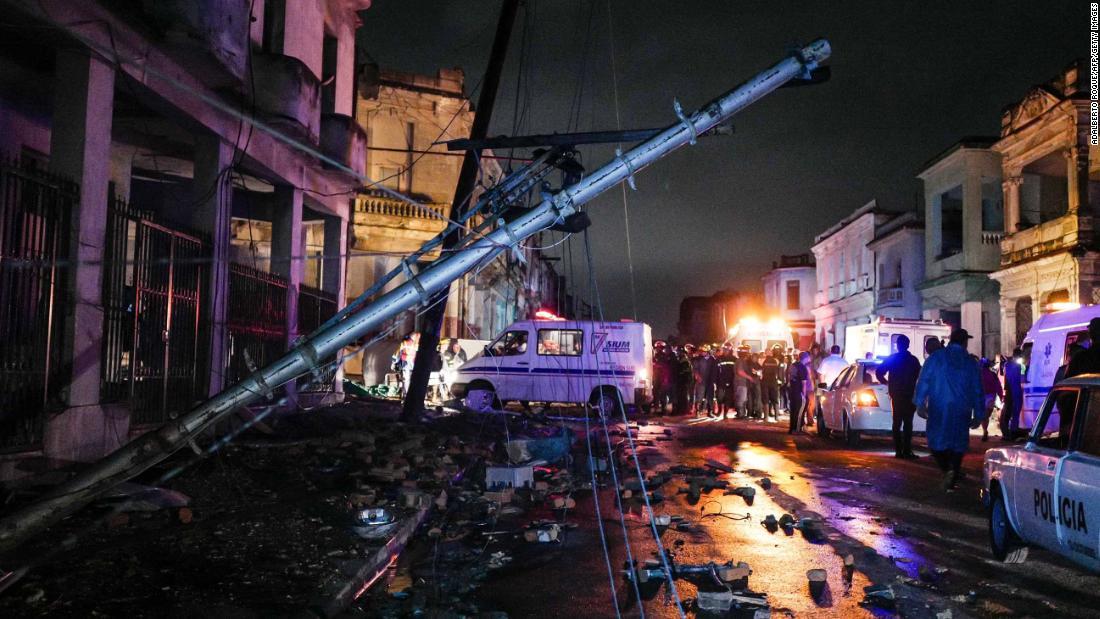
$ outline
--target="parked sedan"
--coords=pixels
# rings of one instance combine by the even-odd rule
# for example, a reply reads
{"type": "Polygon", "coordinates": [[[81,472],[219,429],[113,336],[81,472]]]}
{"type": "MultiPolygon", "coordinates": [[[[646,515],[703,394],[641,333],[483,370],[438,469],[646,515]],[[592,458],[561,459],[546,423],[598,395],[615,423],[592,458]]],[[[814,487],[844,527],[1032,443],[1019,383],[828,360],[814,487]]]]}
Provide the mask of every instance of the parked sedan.
{"type": "MultiPolygon", "coordinates": [[[[879,360],[861,360],[850,365],[838,375],[831,385],[819,384],[819,389],[824,389],[817,412],[816,425],[819,434],[826,438],[834,432],[840,433],[851,447],[857,445],[862,435],[889,435],[892,430],[892,404],[885,384],[879,382],[875,375],[879,360]]],[[[916,416],[913,429],[915,434],[925,432],[925,420],[916,416]]]]}

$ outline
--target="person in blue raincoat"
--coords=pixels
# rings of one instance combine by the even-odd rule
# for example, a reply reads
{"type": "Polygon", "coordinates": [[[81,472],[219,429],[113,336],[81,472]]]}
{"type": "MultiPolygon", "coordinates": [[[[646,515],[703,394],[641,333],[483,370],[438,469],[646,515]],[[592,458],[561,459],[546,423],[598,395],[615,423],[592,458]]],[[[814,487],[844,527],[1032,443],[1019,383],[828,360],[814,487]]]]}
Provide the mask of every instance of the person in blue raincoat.
{"type": "Polygon", "coordinates": [[[926,427],[928,444],[934,458],[944,474],[943,488],[947,491],[953,490],[960,476],[961,463],[969,442],[969,429],[979,427],[985,415],[983,395],[978,365],[966,350],[966,342],[972,337],[963,329],[955,329],[950,336],[948,346],[928,357],[921,371],[917,384],[914,399],[919,414],[927,419],[926,427]]]}

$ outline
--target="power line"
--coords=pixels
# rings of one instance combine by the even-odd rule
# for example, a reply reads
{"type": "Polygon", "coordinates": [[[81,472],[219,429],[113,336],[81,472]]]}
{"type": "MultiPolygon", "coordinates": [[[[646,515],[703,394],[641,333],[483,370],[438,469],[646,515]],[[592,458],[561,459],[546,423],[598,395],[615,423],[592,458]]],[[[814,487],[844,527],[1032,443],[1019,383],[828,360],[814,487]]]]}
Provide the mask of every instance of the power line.
{"type": "MultiPolygon", "coordinates": [[[[672,575],[671,566],[654,519],[650,517],[650,526],[657,549],[657,553],[664,569],[667,583],[671,594],[677,606],[681,619],[686,619],[686,614],[672,575]]],[[[636,473],[639,479],[640,491],[647,511],[652,517],[653,511],[644,474],[637,456],[637,449],[629,430],[629,422],[626,416],[625,406],[620,397],[617,403],[626,430],[625,435],[634,464],[636,473]]],[[[593,291],[595,305],[601,322],[604,321],[602,302],[599,294],[593,259],[587,228],[583,234],[585,252],[588,264],[590,283],[593,291]]]]}
{"type": "MultiPolygon", "coordinates": [[[[637,300],[630,231],[629,212],[625,180],[620,185],[623,208],[625,239],[628,269],[628,274],[631,296],[632,319],[637,321],[637,300]]],[[[608,17],[608,32],[612,81],[615,109],[616,130],[622,130],[618,84],[613,31],[613,19],[611,7],[611,0],[607,0],[606,4],[608,17]]],[[[621,144],[617,144],[617,149],[621,152],[621,144]]]]}

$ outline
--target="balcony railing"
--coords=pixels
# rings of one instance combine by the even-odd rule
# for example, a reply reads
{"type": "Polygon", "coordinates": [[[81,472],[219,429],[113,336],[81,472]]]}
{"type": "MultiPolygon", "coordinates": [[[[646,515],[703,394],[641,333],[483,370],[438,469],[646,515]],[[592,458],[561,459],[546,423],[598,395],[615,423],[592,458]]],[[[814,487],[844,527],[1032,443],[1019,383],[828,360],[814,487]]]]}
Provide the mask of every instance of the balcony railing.
{"type": "Polygon", "coordinates": [[[445,221],[444,211],[446,204],[430,203],[420,205],[414,204],[410,201],[401,200],[387,196],[361,195],[355,199],[355,208],[356,212],[367,214],[389,216],[411,219],[425,219],[445,221]]]}
{"type": "Polygon", "coordinates": [[[999,245],[1004,240],[1005,236],[1003,232],[982,232],[981,239],[982,244],[989,245],[999,245]]]}
{"type": "Polygon", "coordinates": [[[1029,260],[1075,247],[1080,243],[1088,243],[1093,237],[1093,220],[1090,216],[1071,213],[1066,215],[1008,235],[1001,241],[1001,265],[1006,266],[1029,260]]]}

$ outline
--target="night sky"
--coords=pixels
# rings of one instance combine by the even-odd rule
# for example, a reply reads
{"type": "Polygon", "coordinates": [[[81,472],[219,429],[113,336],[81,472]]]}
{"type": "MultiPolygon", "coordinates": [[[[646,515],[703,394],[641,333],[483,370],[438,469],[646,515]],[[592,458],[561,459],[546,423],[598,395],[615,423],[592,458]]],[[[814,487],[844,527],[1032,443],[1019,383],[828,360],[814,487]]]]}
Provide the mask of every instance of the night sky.
{"type": "MultiPolygon", "coordinates": [[[[825,36],[832,43],[832,80],[824,85],[777,91],[734,117],[735,135],[708,139],[674,153],[637,175],[638,191],[627,194],[639,317],[662,336],[674,331],[680,298],[730,289],[758,292],[760,278],[779,255],[808,252],[814,236],[871,199],[891,210],[913,209],[919,204],[920,184],[915,177],[925,162],[965,135],[998,135],[1001,109],[1088,52],[1087,1],[968,2],[916,1],[773,2],[612,0],[611,9],[621,117],[623,128],[663,127],[674,121],[673,98],[690,111],[779,60],[792,45],[825,36]]],[[[519,15],[490,134],[583,131],[616,128],[608,8],[605,0],[528,0],[519,15]]],[[[497,0],[376,0],[363,15],[359,46],[384,68],[431,74],[440,66],[462,66],[470,89],[484,72],[500,5],[497,0]]],[[[605,317],[613,319],[632,316],[622,198],[616,189],[591,204],[590,241],[605,317]]],[[[582,240],[574,236],[574,282],[582,296],[587,292],[582,240]]],[[[582,147],[586,167],[593,170],[612,156],[613,147],[582,147]]]]}

